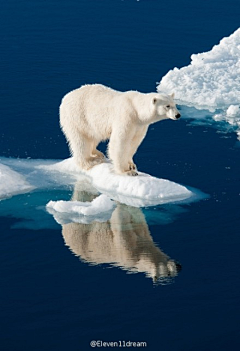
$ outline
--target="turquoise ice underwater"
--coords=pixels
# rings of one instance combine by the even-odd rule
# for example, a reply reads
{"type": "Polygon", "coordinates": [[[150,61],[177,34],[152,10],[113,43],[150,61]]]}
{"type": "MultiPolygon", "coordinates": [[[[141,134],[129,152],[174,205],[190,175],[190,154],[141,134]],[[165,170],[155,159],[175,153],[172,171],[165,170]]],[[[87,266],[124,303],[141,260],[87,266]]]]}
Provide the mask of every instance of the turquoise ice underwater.
{"type": "MultiPolygon", "coordinates": [[[[95,16],[96,22],[91,24],[92,34],[81,41],[71,42],[68,19],[73,15],[78,27],[86,19],[77,12],[69,17],[67,6],[62,16],[59,9],[49,17],[43,4],[37,8],[40,18],[49,30],[47,36],[38,38],[40,31],[28,31],[23,35],[25,23],[35,26],[35,19],[28,14],[31,4],[23,11],[18,3],[16,10],[23,14],[19,34],[23,38],[19,46],[14,32],[11,38],[11,55],[5,64],[17,58],[14,73],[30,96],[29,104],[6,109],[5,114],[21,114],[23,120],[22,127],[10,138],[5,128],[2,143],[4,152],[0,162],[0,204],[2,232],[1,265],[4,270],[2,277],[3,320],[1,326],[3,346],[8,351],[27,350],[87,350],[91,339],[116,340],[147,340],[149,350],[158,350],[160,345],[162,350],[213,350],[239,349],[238,331],[239,309],[238,239],[239,169],[239,29],[219,43],[208,38],[208,45],[218,45],[208,52],[192,56],[192,64],[185,63],[183,68],[170,70],[158,84],[157,89],[175,93],[183,118],[178,122],[167,121],[151,127],[145,141],[136,156],[140,170],[159,179],[150,191],[145,180],[140,192],[135,182],[130,188],[136,191],[134,197],[129,195],[127,184],[121,184],[121,194],[115,191],[114,179],[103,180],[93,174],[81,175],[72,168],[65,142],[52,119],[64,91],[79,86],[78,61],[83,59],[87,68],[83,82],[89,74],[107,85],[121,89],[136,88],[150,90],[149,75],[154,86],[162,67],[157,61],[157,70],[152,63],[155,59],[171,62],[165,73],[178,62],[178,55],[165,58],[156,55],[149,66],[150,54],[163,54],[157,46],[158,40],[150,38],[152,23],[148,23],[140,33],[125,34],[134,23],[130,10],[129,20],[123,21],[125,30],[124,42],[135,35],[136,49],[131,41],[126,58],[121,50],[121,27],[114,29],[119,41],[119,53],[113,54],[107,48],[112,39],[112,32],[100,32],[99,38],[106,36],[106,42],[93,40],[95,24],[101,17],[92,6],[86,17],[95,16]],[[144,51],[138,51],[141,39],[147,43],[145,53],[148,70],[142,69],[138,77],[132,78],[137,59],[144,68],[144,51]],[[44,107],[30,101],[36,92],[38,96],[50,95],[44,107]],[[114,66],[116,56],[125,76],[117,78],[114,66]],[[18,141],[32,128],[33,136],[23,145],[18,141]],[[67,58],[57,44],[63,40],[70,52],[67,58]],[[42,121],[41,116],[36,117],[38,110],[44,111],[43,117],[44,125],[39,128],[31,125],[42,121]],[[81,45],[89,45],[89,53],[81,52],[81,45]],[[62,67],[66,70],[63,78],[58,77],[62,67]],[[34,52],[34,42],[41,43],[38,49],[34,52]],[[56,46],[47,45],[49,36],[56,46]],[[101,62],[98,54],[107,52],[101,62]],[[79,58],[75,57],[76,45],[79,49],[79,58]],[[95,59],[90,57],[96,46],[95,59]],[[17,55],[24,48],[25,56],[17,55]],[[127,61],[130,70],[125,73],[127,61]],[[31,153],[25,146],[31,144],[31,153]],[[60,40],[59,28],[64,39],[60,40]],[[63,60],[69,63],[67,70],[63,60]],[[59,160],[63,152],[65,160],[59,160]],[[104,60],[109,64],[106,71],[104,60]],[[52,73],[46,74],[50,66],[52,73]],[[35,141],[36,134],[41,136],[35,141]]],[[[234,26],[224,16],[223,29],[218,31],[227,36],[234,26]]],[[[13,87],[5,76],[6,89],[2,94],[6,97],[13,87]]],[[[23,95],[13,88],[16,101],[23,101],[23,95]]],[[[179,31],[183,34],[188,19],[181,13],[185,20],[179,31]]],[[[194,23],[192,34],[185,36],[195,41],[194,23]]],[[[112,27],[111,16],[103,15],[104,22],[110,21],[112,27]]],[[[108,177],[107,169],[101,169],[101,176],[108,177]]],[[[122,1],[119,6],[131,6],[130,2],[122,1]]],[[[9,23],[14,30],[18,18],[9,23]]],[[[142,12],[141,28],[147,19],[142,12]]],[[[106,11],[110,11],[103,0],[102,5],[106,11]]],[[[144,7],[144,0],[135,4],[144,7]]]]}

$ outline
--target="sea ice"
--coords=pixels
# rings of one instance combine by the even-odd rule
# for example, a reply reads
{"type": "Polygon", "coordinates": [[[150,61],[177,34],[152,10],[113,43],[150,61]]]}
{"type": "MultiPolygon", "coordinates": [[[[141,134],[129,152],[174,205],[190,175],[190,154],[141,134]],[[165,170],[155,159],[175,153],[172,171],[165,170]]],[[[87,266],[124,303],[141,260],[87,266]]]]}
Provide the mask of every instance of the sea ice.
{"type": "MultiPolygon", "coordinates": [[[[81,172],[74,162],[73,158],[67,159],[62,161],[46,160],[16,159],[10,159],[2,157],[0,160],[0,176],[1,180],[0,193],[1,198],[9,197],[15,194],[27,192],[33,189],[37,190],[39,194],[39,205],[34,198],[37,206],[42,206],[42,193],[48,204],[47,208],[48,212],[52,213],[57,222],[61,223],[70,221],[86,223],[92,220],[85,217],[93,217],[100,222],[102,218],[106,221],[116,205],[113,200],[135,207],[145,207],[160,204],[173,203],[181,201],[193,201],[196,194],[182,185],[166,180],[153,177],[147,174],[141,173],[137,177],[121,176],[113,173],[111,163],[107,162],[96,166],[89,171],[81,172]],[[83,199],[86,193],[91,194],[91,200],[83,199]],[[71,195],[71,201],[62,201],[70,198],[71,195]],[[58,195],[56,198],[56,190],[58,190],[58,195]],[[48,201],[53,199],[53,195],[55,201],[48,201]]],[[[24,202],[28,202],[27,198],[24,202]]]]}
{"type": "Polygon", "coordinates": [[[65,213],[73,213],[86,216],[94,216],[99,214],[99,213],[111,211],[115,207],[115,203],[107,196],[103,194],[101,194],[92,201],[91,202],[69,201],[62,201],[64,200],[56,201],[51,201],[46,205],[48,209],[52,209],[56,211],[56,212],[65,213]]]}
{"type": "Polygon", "coordinates": [[[28,192],[34,189],[34,186],[27,182],[24,176],[14,171],[6,165],[0,164],[0,200],[3,199],[8,198],[14,195],[28,192]]]}
{"type": "Polygon", "coordinates": [[[149,222],[160,223],[168,222],[175,214],[176,204],[194,201],[203,197],[196,189],[192,190],[168,180],[158,179],[142,172],[138,177],[120,176],[114,174],[110,162],[95,166],[92,170],[82,173],[71,158],[62,161],[50,160],[15,159],[0,157],[0,194],[1,198],[6,198],[16,194],[25,193],[16,199],[12,198],[1,203],[1,215],[14,217],[20,220],[13,225],[16,228],[29,228],[33,229],[46,228],[57,228],[47,212],[52,214],[57,223],[62,225],[74,222],[86,224],[94,222],[105,222],[109,220],[117,204],[121,203],[133,207],[145,207],[144,212],[149,222]],[[171,210],[167,210],[162,206],[157,209],[147,206],[162,204],[172,203],[171,210]],[[33,194],[28,192],[35,188],[33,194]]]}
{"type": "Polygon", "coordinates": [[[179,201],[187,199],[193,196],[193,193],[185,187],[179,184],[163,179],[156,178],[144,173],[139,172],[138,177],[132,177],[120,175],[113,173],[111,163],[108,162],[97,165],[90,170],[80,172],[78,167],[75,164],[72,157],[61,162],[57,162],[51,165],[42,166],[45,170],[63,173],[68,173],[75,174],[76,180],[80,173],[85,176],[98,191],[107,195],[112,199],[136,207],[140,207],[179,201]]]}
{"type": "Polygon", "coordinates": [[[226,113],[228,117],[240,117],[240,109],[239,105],[230,105],[227,110],[226,113]]]}
{"type": "Polygon", "coordinates": [[[160,92],[164,91],[170,93],[175,92],[175,97],[180,104],[197,107],[202,109],[206,108],[213,111],[218,108],[226,109],[231,105],[236,105],[240,103],[240,28],[228,37],[224,38],[208,52],[192,55],[190,65],[182,68],[175,68],[167,73],[162,79],[156,90],[160,92]]]}

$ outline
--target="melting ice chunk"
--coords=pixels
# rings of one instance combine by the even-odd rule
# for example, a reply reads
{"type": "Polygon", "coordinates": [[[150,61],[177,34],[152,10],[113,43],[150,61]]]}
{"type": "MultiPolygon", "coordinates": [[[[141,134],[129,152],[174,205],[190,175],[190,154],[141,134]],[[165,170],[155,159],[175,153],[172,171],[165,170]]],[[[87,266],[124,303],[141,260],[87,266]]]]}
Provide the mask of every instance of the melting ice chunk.
{"type": "Polygon", "coordinates": [[[65,213],[75,213],[80,215],[89,216],[94,216],[100,213],[105,212],[111,211],[115,206],[115,203],[107,196],[103,194],[101,194],[101,195],[97,197],[91,202],[69,201],[62,201],[64,200],[56,201],[51,201],[47,204],[47,208],[55,210],[56,212],[65,213]]]}

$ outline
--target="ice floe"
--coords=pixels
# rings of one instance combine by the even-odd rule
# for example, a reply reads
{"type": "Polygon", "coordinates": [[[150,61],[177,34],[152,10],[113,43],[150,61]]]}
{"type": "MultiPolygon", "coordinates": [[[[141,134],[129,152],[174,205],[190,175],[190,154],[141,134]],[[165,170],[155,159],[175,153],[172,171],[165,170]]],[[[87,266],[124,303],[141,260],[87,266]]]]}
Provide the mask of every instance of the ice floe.
{"type": "Polygon", "coordinates": [[[73,213],[86,216],[95,216],[99,214],[99,213],[111,211],[115,206],[115,202],[111,200],[107,195],[101,194],[92,201],[81,202],[79,201],[66,201],[62,200],[56,201],[50,201],[47,205],[47,209],[52,209],[57,212],[64,213],[73,213]]]}
{"type": "Polygon", "coordinates": [[[107,162],[96,166],[89,171],[83,172],[75,165],[73,158],[71,158],[61,161],[21,159],[10,159],[4,158],[0,158],[1,172],[1,198],[20,193],[27,192],[32,189],[40,190],[41,189],[56,189],[73,188],[79,181],[87,189],[90,183],[99,193],[107,195],[112,199],[136,207],[141,207],[180,201],[188,199],[194,195],[192,191],[181,185],[169,180],[161,179],[139,172],[139,176],[135,177],[116,175],[112,170],[111,163],[107,162]]]}
{"type": "Polygon", "coordinates": [[[228,117],[240,117],[240,109],[239,105],[230,105],[227,110],[226,113],[228,117]]]}
{"type": "Polygon", "coordinates": [[[107,162],[101,165],[96,166],[88,172],[81,172],[72,158],[61,161],[52,160],[15,159],[0,157],[1,199],[9,197],[1,204],[1,215],[13,217],[19,219],[12,226],[18,228],[40,229],[45,228],[58,228],[56,222],[61,225],[72,223],[78,223],[87,224],[95,222],[103,223],[110,219],[114,210],[120,203],[134,208],[142,207],[149,223],[161,224],[170,222],[178,212],[183,210],[179,205],[201,199],[206,196],[195,189],[189,189],[182,185],[166,180],[153,177],[147,174],[141,173],[138,177],[120,176],[113,173],[111,164],[107,162]],[[15,198],[9,198],[17,194],[22,194],[15,198]],[[153,205],[161,205],[161,207],[148,207],[153,205]]]}
{"type": "MultiPolygon", "coordinates": [[[[94,187],[100,192],[108,196],[112,199],[136,207],[141,207],[179,201],[185,200],[193,196],[193,193],[184,186],[165,179],[160,179],[141,172],[140,171],[138,177],[132,177],[120,175],[117,175],[113,172],[111,163],[106,162],[99,165],[97,165],[88,171],[82,172],[86,176],[86,180],[90,181],[93,187],[94,187]]],[[[81,173],[76,165],[75,165],[73,157],[51,165],[42,165],[43,169],[55,172],[76,174],[76,180],[78,176],[81,173]]]]}
{"type": "Polygon", "coordinates": [[[222,39],[219,44],[214,46],[210,51],[198,54],[191,55],[191,62],[189,66],[174,69],[169,71],[162,79],[157,88],[158,92],[162,91],[170,93],[175,91],[175,97],[180,104],[192,106],[214,110],[218,108],[227,108],[231,105],[236,105],[240,104],[240,27],[231,35],[222,39]]]}
{"type": "Polygon", "coordinates": [[[157,88],[158,92],[175,93],[176,102],[183,106],[198,109],[193,112],[191,118],[200,119],[205,114],[205,120],[209,123],[209,111],[211,115],[211,121],[222,122],[226,122],[226,127],[228,131],[236,131],[238,139],[240,141],[240,27],[231,35],[222,39],[219,44],[214,46],[210,51],[198,54],[191,55],[191,62],[188,66],[171,70],[163,77],[157,88]],[[199,114],[197,110],[204,112],[199,114]],[[230,124],[231,128],[228,127],[230,124]]]}
{"type": "Polygon", "coordinates": [[[25,177],[20,174],[16,172],[6,165],[0,164],[0,199],[8,198],[14,195],[28,192],[34,189],[34,186],[32,185],[27,181],[26,181],[25,177]]]}

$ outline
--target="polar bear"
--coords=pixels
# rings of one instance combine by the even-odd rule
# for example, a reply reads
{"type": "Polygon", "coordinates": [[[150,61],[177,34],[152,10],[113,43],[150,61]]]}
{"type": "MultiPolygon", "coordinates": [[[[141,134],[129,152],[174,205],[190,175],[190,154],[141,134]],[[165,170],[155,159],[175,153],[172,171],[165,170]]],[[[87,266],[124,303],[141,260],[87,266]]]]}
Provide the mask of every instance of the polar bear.
{"type": "Polygon", "coordinates": [[[173,100],[174,96],[156,93],[142,93],[135,91],[120,92],[99,84],[85,85],[66,94],[63,98],[60,107],[60,123],[62,130],[66,137],[73,157],[81,169],[87,170],[97,164],[104,162],[104,155],[96,149],[97,145],[101,142],[109,139],[108,150],[108,157],[112,161],[115,173],[120,174],[134,176],[138,175],[136,166],[133,161],[133,157],[146,134],[150,124],[169,118],[175,120],[180,119],[180,114],[173,100]]]}

